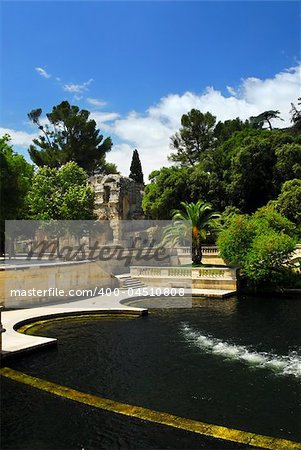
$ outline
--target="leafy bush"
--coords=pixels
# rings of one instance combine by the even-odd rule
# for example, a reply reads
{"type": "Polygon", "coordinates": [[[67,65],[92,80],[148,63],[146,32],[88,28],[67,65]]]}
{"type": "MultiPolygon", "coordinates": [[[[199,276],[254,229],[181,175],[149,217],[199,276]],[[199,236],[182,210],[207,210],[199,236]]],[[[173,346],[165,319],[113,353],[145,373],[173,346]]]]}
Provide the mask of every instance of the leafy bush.
{"type": "Polygon", "coordinates": [[[263,285],[277,287],[282,287],[287,284],[289,277],[292,272],[292,268],[288,261],[291,253],[293,252],[296,244],[296,229],[295,225],[279,213],[271,205],[260,209],[251,216],[234,214],[229,215],[225,225],[224,230],[220,232],[217,243],[221,255],[228,264],[242,267],[242,275],[247,279],[249,286],[255,289],[263,285]]]}

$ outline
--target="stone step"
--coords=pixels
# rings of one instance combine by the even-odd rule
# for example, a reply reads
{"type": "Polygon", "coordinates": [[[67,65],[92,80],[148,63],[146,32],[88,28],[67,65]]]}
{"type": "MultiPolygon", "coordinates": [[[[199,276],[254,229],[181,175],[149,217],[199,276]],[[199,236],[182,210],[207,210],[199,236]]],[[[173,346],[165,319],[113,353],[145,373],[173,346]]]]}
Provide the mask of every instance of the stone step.
{"type": "Polygon", "coordinates": [[[123,281],[123,285],[124,284],[140,283],[143,284],[143,282],[139,280],[135,279],[131,279],[129,280],[123,281]]]}
{"type": "Polygon", "coordinates": [[[129,288],[135,289],[143,287],[146,287],[145,283],[144,283],[141,281],[134,278],[128,277],[122,277],[124,278],[120,279],[121,283],[121,289],[125,289],[125,290],[129,288]]]}
{"type": "Polygon", "coordinates": [[[147,286],[143,283],[126,283],[122,284],[122,287],[138,287],[147,286]]]}

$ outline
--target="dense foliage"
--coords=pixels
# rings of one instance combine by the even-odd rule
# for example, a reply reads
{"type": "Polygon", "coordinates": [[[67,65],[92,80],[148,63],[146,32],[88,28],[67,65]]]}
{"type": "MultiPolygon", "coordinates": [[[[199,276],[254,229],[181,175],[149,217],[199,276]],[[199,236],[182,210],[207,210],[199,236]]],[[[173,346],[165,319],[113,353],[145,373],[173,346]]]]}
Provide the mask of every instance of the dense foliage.
{"type": "Polygon", "coordinates": [[[289,258],[295,248],[296,241],[296,226],[290,221],[282,215],[271,205],[262,208],[251,215],[230,214],[226,220],[226,225],[223,231],[219,233],[217,244],[221,255],[228,265],[241,266],[243,274],[252,287],[284,287],[290,269],[289,258]]]}
{"type": "Polygon", "coordinates": [[[209,149],[213,141],[214,135],[213,136],[216,119],[217,118],[208,112],[204,114],[198,110],[192,109],[191,111],[181,117],[181,124],[182,126],[179,131],[175,135],[171,137],[171,147],[176,151],[170,155],[169,159],[182,166],[193,165],[198,162],[202,154],[208,149],[209,149]]]}
{"type": "Polygon", "coordinates": [[[28,219],[47,220],[53,219],[58,220],[89,220],[94,218],[94,192],[91,187],[87,185],[88,174],[74,162],[69,162],[58,169],[52,168],[46,166],[39,169],[33,177],[31,188],[27,195],[26,202],[28,210],[28,219]]]}
{"type": "Polygon", "coordinates": [[[169,168],[164,168],[152,172],[149,176],[151,183],[145,187],[145,194],[143,198],[143,208],[147,217],[155,219],[171,219],[171,211],[177,208],[181,202],[191,197],[191,187],[188,182],[189,176],[189,170],[186,168],[173,167],[169,168]]]}
{"type": "Polygon", "coordinates": [[[4,232],[5,220],[11,220],[22,219],[26,213],[24,206],[24,200],[31,184],[31,180],[33,173],[33,167],[29,164],[28,164],[23,156],[14,152],[9,142],[11,138],[7,135],[4,135],[0,140],[0,253],[4,253],[4,232]]]}
{"type": "MultiPolygon", "coordinates": [[[[283,185],[280,193],[276,200],[272,202],[275,206],[278,211],[279,211],[286,217],[295,223],[300,230],[301,224],[301,179],[291,179],[293,180],[286,181],[283,185]]],[[[299,234],[301,235],[301,229],[299,234]]]]}
{"type": "Polygon", "coordinates": [[[244,123],[236,119],[232,121],[219,122],[214,129],[210,131],[210,146],[199,152],[191,149],[190,143],[186,152],[182,149],[178,149],[178,157],[173,156],[173,160],[178,158],[177,165],[152,172],[150,176],[150,183],[146,186],[143,206],[146,214],[152,218],[166,219],[171,217],[171,212],[181,201],[196,202],[200,199],[212,203],[215,209],[222,211],[228,206],[236,207],[243,213],[251,213],[278,197],[285,182],[301,176],[301,138],[299,134],[291,133],[291,129],[279,130],[253,129],[248,121],[244,123]],[[193,154],[193,164],[187,164],[188,155],[191,160],[193,154]]]}

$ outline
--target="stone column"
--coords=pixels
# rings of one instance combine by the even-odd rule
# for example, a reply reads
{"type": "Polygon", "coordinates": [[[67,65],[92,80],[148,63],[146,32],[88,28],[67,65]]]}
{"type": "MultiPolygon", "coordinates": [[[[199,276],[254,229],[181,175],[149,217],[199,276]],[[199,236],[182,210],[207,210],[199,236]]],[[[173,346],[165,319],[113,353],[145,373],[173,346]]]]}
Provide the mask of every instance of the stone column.
{"type": "Polygon", "coordinates": [[[116,244],[121,244],[123,236],[122,235],[122,228],[120,222],[120,220],[116,219],[110,221],[110,225],[113,231],[113,243],[116,244]]]}

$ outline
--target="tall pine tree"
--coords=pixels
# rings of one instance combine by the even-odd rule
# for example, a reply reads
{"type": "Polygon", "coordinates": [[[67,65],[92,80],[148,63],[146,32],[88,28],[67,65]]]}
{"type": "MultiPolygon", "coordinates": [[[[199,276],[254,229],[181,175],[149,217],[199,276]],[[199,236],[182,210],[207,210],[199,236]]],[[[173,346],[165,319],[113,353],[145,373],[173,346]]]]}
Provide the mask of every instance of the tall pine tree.
{"type": "Polygon", "coordinates": [[[70,105],[68,101],[63,101],[59,105],[54,106],[51,113],[46,114],[49,124],[43,125],[40,121],[42,111],[40,108],[32,111],[28,114],[29,119],[38,127],[41,133],[39,137],[33,140],[33,144],[29,147],[29,153],[32,160],[37,166],[48,166],[52,168],[58,168],[70,161],[74,161],[89,174],[98,173],[116,173],[116,167],[106,162],[106,153],[110,151],[112,146],[112,142],[110,137],[104,138],[97,129],[95,120],[89,119],[90,112],[86,110],[80,110],[78,106],[70,105]]]}
{"type": "Polygon", "coordinates": [[[132,160],[130,168],[130,173],[129,177],[136,181],[138,183],[144,184],[144,180],[143,175],[141,163],[138,151],[135,149],[133,152],[132,160]]]}

